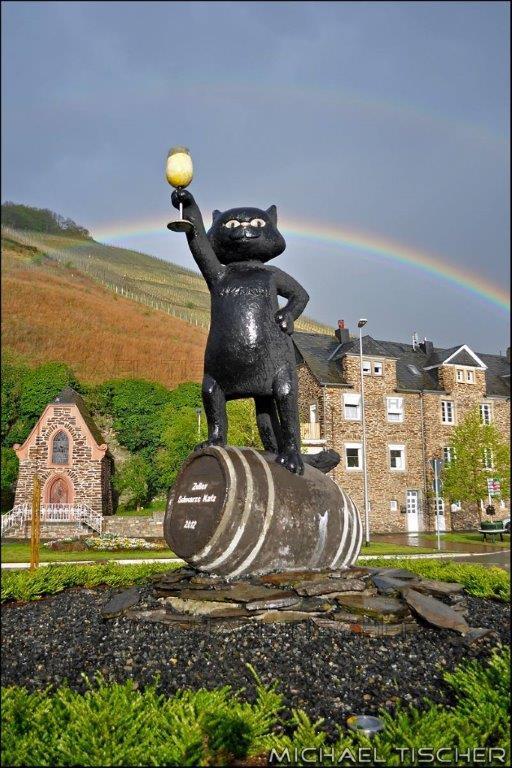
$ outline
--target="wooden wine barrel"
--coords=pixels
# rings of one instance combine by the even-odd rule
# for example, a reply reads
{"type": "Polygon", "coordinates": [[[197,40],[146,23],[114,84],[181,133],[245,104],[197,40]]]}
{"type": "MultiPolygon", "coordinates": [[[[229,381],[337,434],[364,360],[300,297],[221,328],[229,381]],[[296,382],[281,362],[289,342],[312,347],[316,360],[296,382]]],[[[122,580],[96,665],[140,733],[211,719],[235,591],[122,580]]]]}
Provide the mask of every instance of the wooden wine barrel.
{"type": "Polygon", "coordinates": [[[274,461],[275,457],[252,449],[228,446],[207,448],[188,457],[169,496],[164,523],[164,536],[171,549],[195,568],[229,578],[282,571],[335,569],[351,565],[357,558],[362,540],[362,528],[358,512],[353,502],[331,479],[318,470],[306,465],[302,476],[292,474],[274,461]]]}

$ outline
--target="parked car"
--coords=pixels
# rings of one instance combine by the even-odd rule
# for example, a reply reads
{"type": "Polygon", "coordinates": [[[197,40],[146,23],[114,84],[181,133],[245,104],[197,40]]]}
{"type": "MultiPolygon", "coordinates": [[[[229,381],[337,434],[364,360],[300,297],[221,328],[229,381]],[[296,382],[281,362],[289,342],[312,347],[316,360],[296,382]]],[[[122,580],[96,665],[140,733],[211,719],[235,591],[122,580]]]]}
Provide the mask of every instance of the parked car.
{"type": "Polygon", "coordinates": [[[506,532],[510,534],[510,518],[506,518],[502,521],[503,523],[503,527],[506,532]]]}

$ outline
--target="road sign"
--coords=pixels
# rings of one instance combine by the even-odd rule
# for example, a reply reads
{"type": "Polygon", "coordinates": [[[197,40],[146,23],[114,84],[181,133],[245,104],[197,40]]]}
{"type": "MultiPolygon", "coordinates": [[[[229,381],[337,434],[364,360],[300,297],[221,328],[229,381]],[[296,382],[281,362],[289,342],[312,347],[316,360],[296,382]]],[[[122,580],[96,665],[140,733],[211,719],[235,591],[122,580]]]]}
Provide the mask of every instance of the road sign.
{"type": "Polygon", "coordinates": [[[488,492],[490,496],[499,496],[501,492],[501,486],[499,481],[495,479],[489,478],[487,481],[488,492]]]}
{"type": "Polygon", "coordinates": [[[429,461],[432,468],[432,470],[438,475],[439,475],[443,468],[444,464],[444,460],[438,459],[433,459],[429,461]]]}

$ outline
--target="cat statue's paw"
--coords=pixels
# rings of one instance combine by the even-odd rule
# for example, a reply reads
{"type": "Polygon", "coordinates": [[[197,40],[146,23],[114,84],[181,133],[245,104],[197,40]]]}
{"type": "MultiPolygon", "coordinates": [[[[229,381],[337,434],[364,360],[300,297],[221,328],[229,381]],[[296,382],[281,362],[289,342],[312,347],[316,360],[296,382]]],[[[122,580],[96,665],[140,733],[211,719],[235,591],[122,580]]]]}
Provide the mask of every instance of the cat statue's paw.
{"type": "Polygon", "coordinates": [[[196,445],[193,452],[199,452],[204,449],[213,446],[218,446],[222,447],[226,445],[226,441],[221,438],[213,438],[205,441],[201,443],[196,445]]]}
{"type": "Polygon", "coordinates": [[[289,471],[295,474],[302,475],[304,472],[304,465],[300,454],[295,448],[281,453],[276,457],[275,461],[280,464],[289,471]]]}
{"type": "Polygon", "coordinates": [[[294,321],[292,315],[288,312],[280,310],[275,315],[275,319],[278,324],[282,330],[286,333],[290,335],[294,332],[294,321]]]}
{"type": "Polygon", "coordinates": [[[193,196],[188,190],[180,188],[173,191],[171,197],[171,201],[173,205],[176,209],[179,209],[181,203],[185,208],[191,205],[195,202],[193,196]]]}

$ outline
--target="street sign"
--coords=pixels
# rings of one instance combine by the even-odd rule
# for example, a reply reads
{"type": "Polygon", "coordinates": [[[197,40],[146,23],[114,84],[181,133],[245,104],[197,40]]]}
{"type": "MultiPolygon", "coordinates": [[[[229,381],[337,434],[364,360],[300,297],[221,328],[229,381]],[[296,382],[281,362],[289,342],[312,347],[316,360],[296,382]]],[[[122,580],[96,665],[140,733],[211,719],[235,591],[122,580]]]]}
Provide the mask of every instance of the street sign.
{"type": "Polygon", "coordinates": [[[436,490],[436,482],[435,478],[432,482],[432,488],[435,494],[435,492],[437,491],[439,496],[442,496],[443,492],[443,485],[442,481],[438,476],[437,483],[437,488],[436,490]]]}
{"type": "Polygon", "coordinates": [[[438,459],[432,459],[431,461],[430,459],[430,464],[435,474],[439,475],[443,468],[444,464],[444,460],[438,459]]]}
{"type": "Polygon", "coordinates": [[[495,479],[488,478],[487,482],[488,494],[491,496],[499,496],[501,492],[501,486],[499,481],[495,479]]]}

